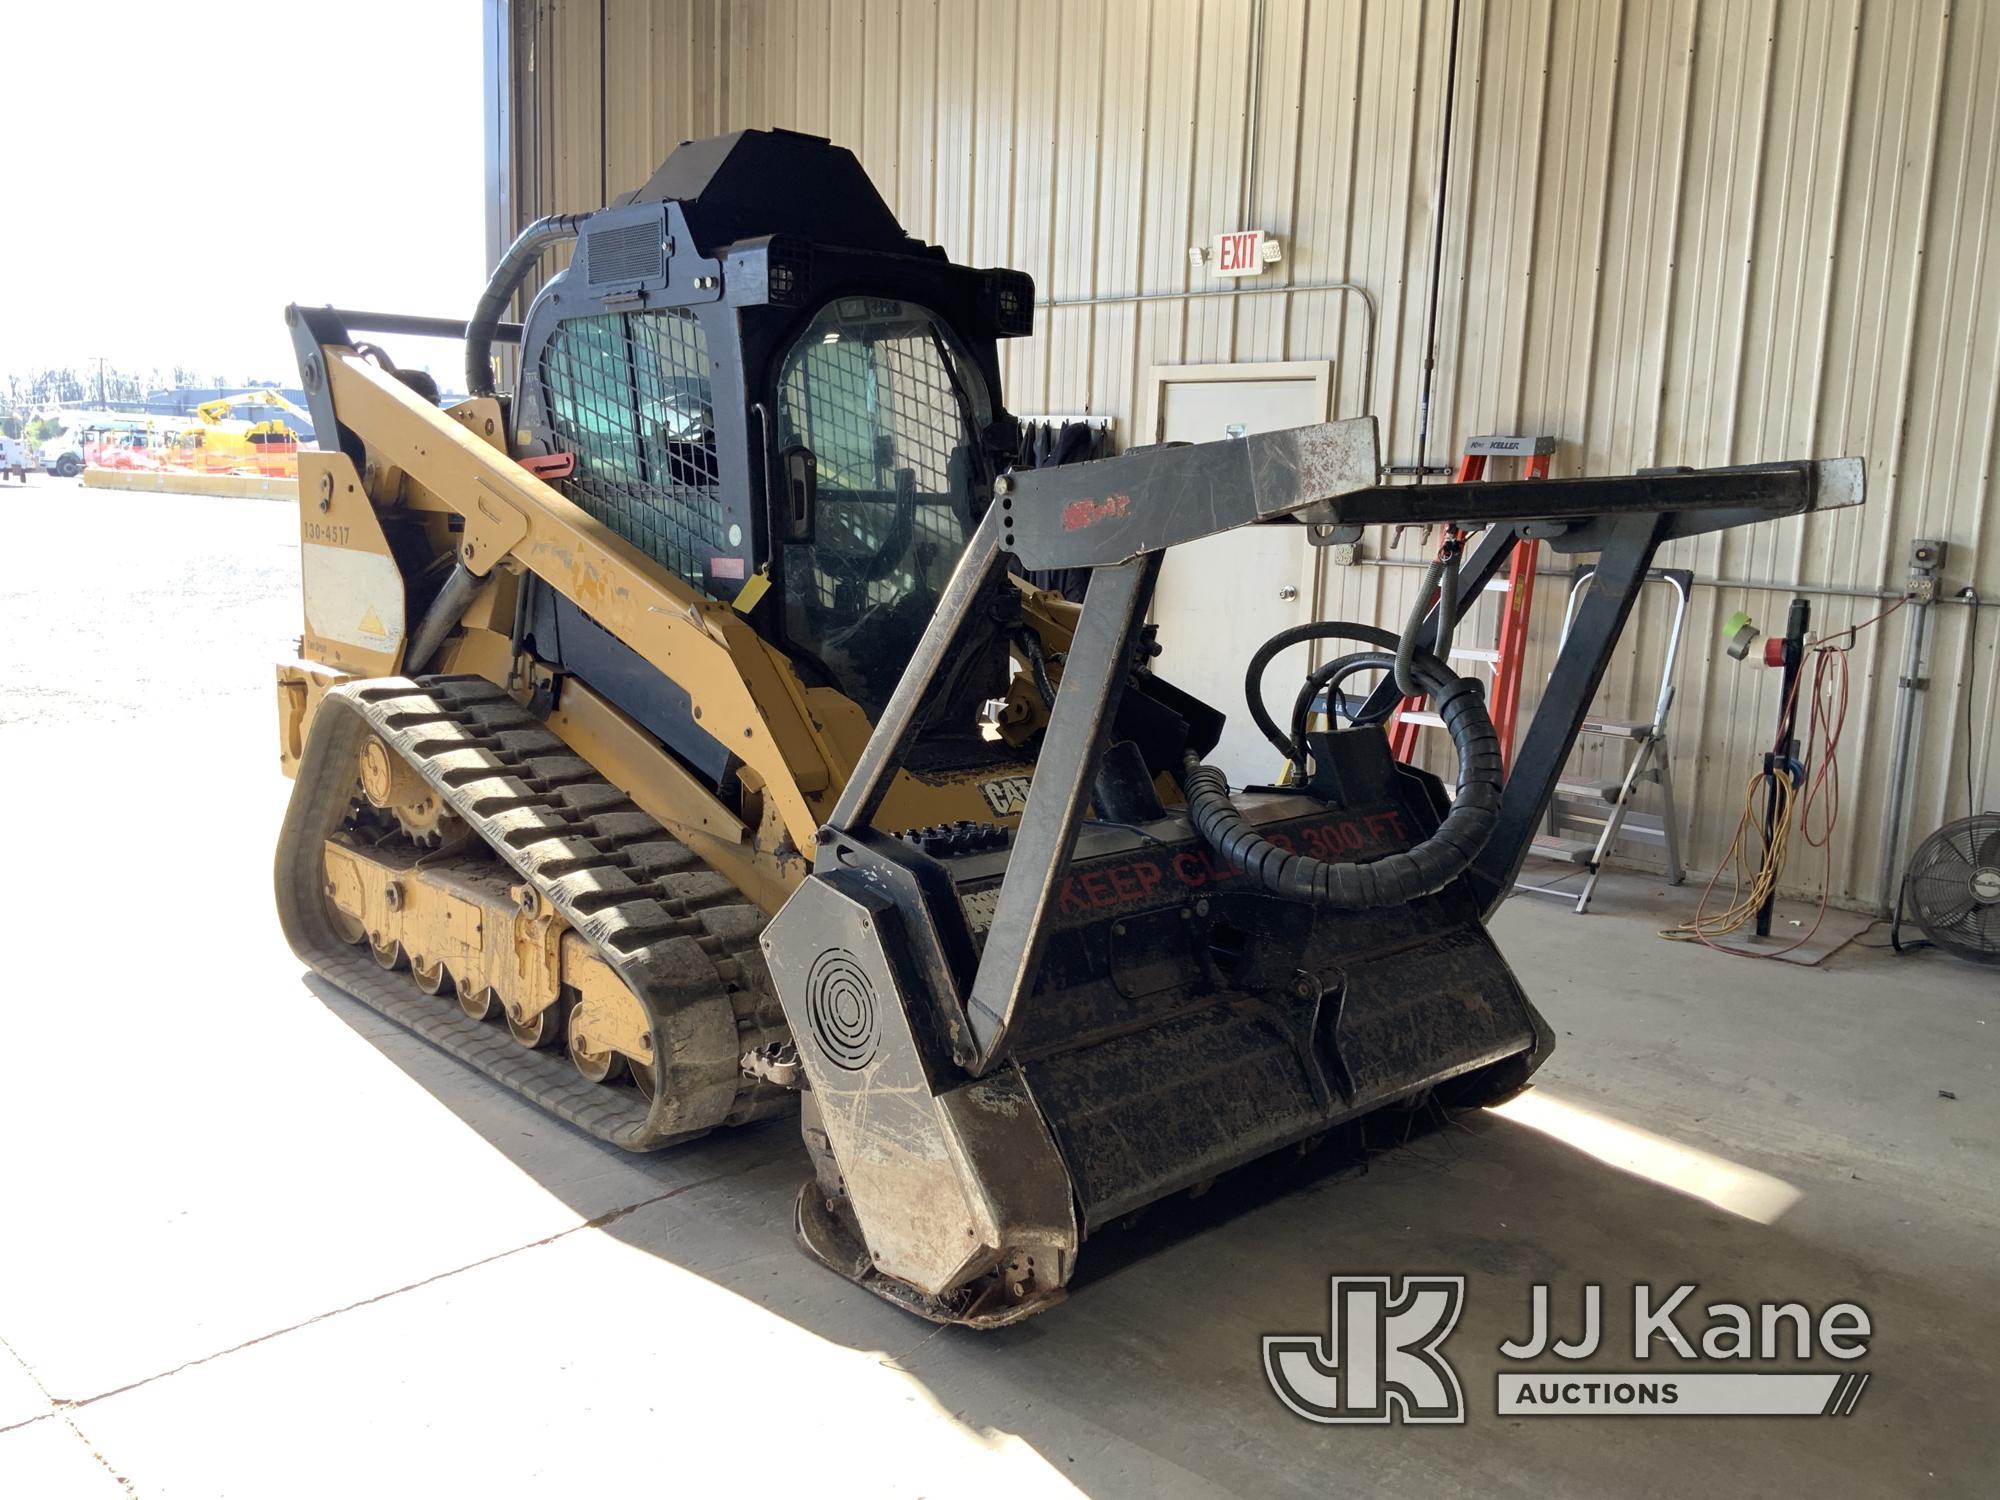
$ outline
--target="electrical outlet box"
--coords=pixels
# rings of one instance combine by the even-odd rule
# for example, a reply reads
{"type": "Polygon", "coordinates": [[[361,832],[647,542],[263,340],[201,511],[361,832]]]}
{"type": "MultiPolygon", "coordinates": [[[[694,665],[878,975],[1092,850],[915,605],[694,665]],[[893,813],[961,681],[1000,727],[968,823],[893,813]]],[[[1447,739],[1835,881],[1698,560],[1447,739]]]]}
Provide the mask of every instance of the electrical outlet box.
{"type": "Polygon", "coordinates": [[[1335,566],[1356,566],[1362,559],[1362,544],[1358,542],[1353,543],[1336,543],[1330,547],[1330,560],[1335,566]]]}
{"type": "Polygon", "coordinates": [[[1907,584],[1908,594],[1912,601],[1924,605],[1934,604],[1937,600],[1947,544],[1943,540],[1918,538],[1912,541],[1909,561],[1910,571],[1907,584]]]}

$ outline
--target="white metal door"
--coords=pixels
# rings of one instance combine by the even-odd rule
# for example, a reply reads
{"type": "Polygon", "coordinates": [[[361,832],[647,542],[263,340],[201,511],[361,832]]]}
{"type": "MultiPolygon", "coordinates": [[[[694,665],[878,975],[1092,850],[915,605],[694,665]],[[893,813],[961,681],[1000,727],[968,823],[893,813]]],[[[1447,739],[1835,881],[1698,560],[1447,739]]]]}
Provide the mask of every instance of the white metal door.
{"type": "MultiPolygon", "coordinates": [[[[1163,677],[1222,711],[1228,720],[1212,760],[1236,785],[1274,780],[1283,761],[1249,719],[1242,687],[1251,653],[1274,633],[1310,618],[1312,558],[1302,526],[1252,526],[1172,549],[1163,561],[1152,612],[1163,652],[1157,663],[1163,677]]],[[[1180,372],[1162,372],[1158,387],[1159,439],[1197,443],[1315,423],[1326,419],[1326,385],[1323,377],[1183,379],[1180,372]]],[[[1269,675],[1275,686],[1268,699],[1282,720],[1298,678],[1292,652],[1269,675]]]]}

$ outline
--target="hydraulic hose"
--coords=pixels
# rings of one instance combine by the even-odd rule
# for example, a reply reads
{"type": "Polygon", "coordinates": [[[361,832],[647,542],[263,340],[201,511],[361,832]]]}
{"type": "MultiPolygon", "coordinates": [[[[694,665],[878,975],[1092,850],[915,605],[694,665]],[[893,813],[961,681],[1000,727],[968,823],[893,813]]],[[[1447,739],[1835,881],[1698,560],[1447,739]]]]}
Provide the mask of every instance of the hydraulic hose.
{"type": "Polygon", "coordinates": [[[1397,646],[1399,638],[1379,629],[1340,622],[1312,622],[1286,629],[1269,638],[1252,656],[1246,670],[1245,696],[1251,719],[1267,739],[1286,759],[1296,761],[1301,753],[1291,740],[1271,717],[1264,699],[1263,678],[1271,661],[1283,651],[1293,646],[1321,639],[1362,640],[1391,651],[1397,646]]]}
{"type": "MultiPolygon", "coordinates": [[[[1183,782],[1190,816],[1204,839],[1224,861],[1279,896],[1337,909],[1356,910],[1396,906],[1442,889],[1461,874],[1482,849],[1496,825],[1502,775],[1498,740],[1477,684],[1455,674],[1430,652],[1411,650],[1408,659],[1412,680],[1432,700],[1459,754],[1458,784],[1452,807],[1434,833],[1413,848],[1364,863],[1326,861],[1284,850],[1264,837],[1233,804],[1224,773],[1188,755],[1183,782]]],[[[1398,638],[1378,628],[1340,622],[1294,628],[1270,639],[1253,659],[1251,687],[1255,688],[1270,657],[1299,639],[1340,638],[1362,641],[1382,649],[1329,665],[1357,669],[1362,665],[1393,668],[1398,638]]],[[[1248,697],[1261,728],[1269,723],[1257,690],[1248,697]]]]}
{"type": "Polygon", "coordinates": [[[1418,641],[1435,593],[1438,616],[1434,653],[1441,661],[1448,657],[1452,640],[1458,589],[1458,560],[1456,551],[1449,544],[1428,567],[1420,585],[1397,646],[1393,674],[1398,691],[1405,697],[1421,696],[1423,690],[1410,669],[1410,657],[1418,648],[1418,641]]]}
{"type": "Polygon", "coordinates": [[[1305,727],[1314,703],[1323,692],[1328,695],[1328,719],[1333,720],[1339,701],[1338,696],[1346,679],[1359,671],[1390,668],[1394,661],[1378,650],[1345,654],[1323,664],[1304,681],[1295,700],[1290,723],[1290,737],[1294,747],[1293,762],[1304,776],[1306,754],[1305,727]]]}
{"type": "Polygon", "coordinates": [[[588,214],[560,214],[543,217],[523,229],[499,260],[465,330],[466,389],[473,396],[495,395],[496,385],[492,368],[491,349],[493,334],[519,284],[547,250],[557,244],[577,237],[588,214]]]}
{"type": "Polygon", "coordinates": [[[1043,697],[1045,710],[1052,712],[1057,690],[1048,674],[1046,659],[1042,650],[1039,636],[1030,628],[1025,628],[1019,632],[1016,643],[1030,666],[1037,689],[1043,697]]]}
{"type": "Polygon", "coordinates": [[[1456,543],[1450,543],[1444,553],[1438,581],[1437,622],[1433,654],[1448,667],[1458,611],[1460,553],[1456,543]]]}

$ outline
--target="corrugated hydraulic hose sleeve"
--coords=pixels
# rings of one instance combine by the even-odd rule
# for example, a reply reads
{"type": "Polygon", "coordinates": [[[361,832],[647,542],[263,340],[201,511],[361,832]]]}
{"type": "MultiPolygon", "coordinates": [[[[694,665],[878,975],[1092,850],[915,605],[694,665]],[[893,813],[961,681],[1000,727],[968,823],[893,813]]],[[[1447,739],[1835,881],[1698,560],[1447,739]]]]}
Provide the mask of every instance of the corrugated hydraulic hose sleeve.
{"type": "Polygon", "coordinates": [[[496,388],[491,355],[492,336],[520,282],[548,249],[561,242],[576,238],[589,215],[585,214],[548,215],[526,227],[501,257],[466,327],[465,342],[467,391],[474,396],[493,396],[496,388]]]}
{"type": "MultiPolygon", "coordinates": [[[[1410,662],[1413,681],[1433,702],[1459,753],[1458,787],[1451,809],[1432,835],[1411,849],[1365,863],[1325,861],[1283,850],[1266,838],[1235,808],[1223,773],[1188,756],[1184,785],[1190,816],[1201,835],[1225,862],[1280,896],[1324,906],[1352,910],[1395,906],[1442,889],[1463,872],[1489,839],[1496,823],[1502,777],[1498,740],[1477,685],[1452,673],[1430,653],[1412,652],[1410,662]]],[[[1353,634],[1365,639],[1384,634],[1365,627],[1344,627],[1327,634],[1353,634]]]]}

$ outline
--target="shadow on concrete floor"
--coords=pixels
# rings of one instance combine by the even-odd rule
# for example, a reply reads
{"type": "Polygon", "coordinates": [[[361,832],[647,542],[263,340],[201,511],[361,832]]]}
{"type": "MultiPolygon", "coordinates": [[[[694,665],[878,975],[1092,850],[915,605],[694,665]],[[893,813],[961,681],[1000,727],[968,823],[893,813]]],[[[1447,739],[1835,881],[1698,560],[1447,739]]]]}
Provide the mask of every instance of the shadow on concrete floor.
{"type": "MultiPolygon", "coordinates": [[[[771,1121],[639,1161],[590,1141],[589,1146],[659,1186],[656,1201],[601,1219],[602,1232],[700,1276],[828,1341],[873,1351],[925,1384],[942,1410],[978,1433],[1014,1433],[1089,1494],[1131,1494],[1136,1477],[1121,1442],[1073,1452],[1079,1419],[1228,1492],[1305,1496],[1358,1486],[1395,1494],[1684,1494],[1694,1492],[1991,1493],[2000,1453],[1990,1416],[1999,1315],[1898,1269],[1752,1221],[1604,1164],[1544,1134],[1480,1111],[1445,1123],[1410,1116],[1408,1144],[1364,1157],[1334,1149],[1298,1166],[1252,1167],[1223,1180],[1205,1199],[1157,1204],[1135,1228],[1104,1233],[1086,1245],[1069,1301],[1025,1324],[989,1334],[931,1327],[867,1296],[789,1249],[794,1195],[809,1169],[792,1120],[771,1121]],[[1870,1370],[1864,1403],[1847,1419],[1499,1417],[1494,1408],[1500,1342],[1526,1334],[1530,1286],[1550,1282],[1559,1324],[1574,1322],[1584,1281],[1605,1287],[1605,1349],[1588,1368],[1672,1372],[1668,1361],[1632,1359],[1632,1287],[1698,1284],[1679,1321],[1697,1339],[1710,1301],[1860,1302],[1876,1329],[1867,1357],[1850,1366],[1820,1357],[1811,1368],[1870,1370]],[[1283,1409],[1261,1375],[1261,1335],[1326,1331],[1329,1274],[1456,1273],[1469,1278],[1465,1313],[1446,1347],[1466,1390],[1471,1428],[1315,1427],[1283,1409]]],[[[558,1197],[574,1173],[550,1174],[503,1092],[315,980],[322,1003],[558,1197]]],[[[568,1128],[534,1115],[537,1131],[568,1128]]]]}

